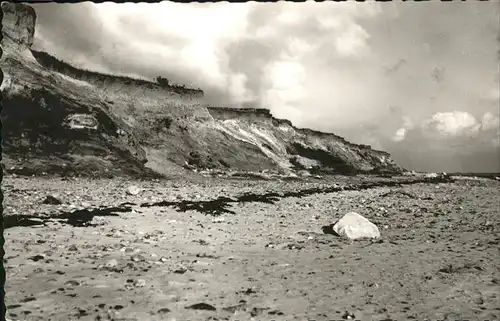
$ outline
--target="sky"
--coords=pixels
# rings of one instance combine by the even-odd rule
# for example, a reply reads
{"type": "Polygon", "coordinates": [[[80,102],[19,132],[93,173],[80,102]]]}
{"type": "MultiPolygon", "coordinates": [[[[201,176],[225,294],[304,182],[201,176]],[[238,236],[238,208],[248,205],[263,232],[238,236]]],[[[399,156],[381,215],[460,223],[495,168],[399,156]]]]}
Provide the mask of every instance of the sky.
{"type": "Polygon", "coordinates": [[[374,148],[388,151],[399,164],[406,168],[424,171],[500,172],[500,1],[486,2],[358,2],[200,3],[119,4],[110,2],[98,4],[87,2],[76,4],[34,4],[37,15],[34,49],[46,51],[78,67],[102,72],[152,79],[161,76],[176,82],[204,89],[207,103],[216,106],[268,108],[275,117],[289,119],[294,125],[338,134],[355,143],[368,144],[374,148]]]}

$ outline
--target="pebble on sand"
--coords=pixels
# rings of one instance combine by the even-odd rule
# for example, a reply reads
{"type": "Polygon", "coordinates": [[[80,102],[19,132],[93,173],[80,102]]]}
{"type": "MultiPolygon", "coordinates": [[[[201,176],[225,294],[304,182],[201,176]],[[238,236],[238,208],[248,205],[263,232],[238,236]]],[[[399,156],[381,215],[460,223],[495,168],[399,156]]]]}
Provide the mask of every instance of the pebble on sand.
{"type": "Polygon", "coordinates": [[[109,261],[105,264],[106,269],[107,268],[113,268],[117,266],[118,264],[117,260],[115,259],[113,259],[109,261]]]}
{"type": "Polygon", "coordinates": [[[63,202],[57,198],[51,195],[49,195],[44,199],[43,204],[55,205],[59,205],[63,204],[63,202]]]}
{"type": "Polygon", "coordinates": [[[146,283],[147,282],[143,279],[139,279],[135,281],[134,284],[135,287],[145,287],[146,283]]]}
{"type": "Polygon", "coordinates": [[[141,191],[141,189],[136,186],[132,185],[133,186],[129,186],[126,191],[128,193],[126,194],[133,195],[138,195],[141,191]]]}
{"type": "Polygon", "coordinates": [[[349,212],[342,217],[339,221],[334,224],[333,229],[338,235],[346,237],[349,239],[353,240],[365,238],[380,238],[380,233],[378,227],[367,219],[357,213],[353,212],[349,212]]]}

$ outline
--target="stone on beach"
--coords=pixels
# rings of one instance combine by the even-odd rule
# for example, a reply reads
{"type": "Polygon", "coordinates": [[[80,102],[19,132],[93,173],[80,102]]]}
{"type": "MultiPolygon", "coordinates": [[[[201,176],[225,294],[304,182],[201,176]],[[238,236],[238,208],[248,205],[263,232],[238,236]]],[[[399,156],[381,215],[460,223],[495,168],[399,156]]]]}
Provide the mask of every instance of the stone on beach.
{"type": "Polygon", "coordinates": [[[349,212],[340,219],[333,227],[333,229],[338,235],[346,237],[352,240],[364,238],[380,238],[380,233],[378,227],[367,219],[357,213],[353,212],[349,212]]]}
{"type": "Polygon", "coordinates": [[[138,195],[141,191],[141,189],[136,186],[131,186],[126,190],[127,194],[132,195],[138,195]]]}

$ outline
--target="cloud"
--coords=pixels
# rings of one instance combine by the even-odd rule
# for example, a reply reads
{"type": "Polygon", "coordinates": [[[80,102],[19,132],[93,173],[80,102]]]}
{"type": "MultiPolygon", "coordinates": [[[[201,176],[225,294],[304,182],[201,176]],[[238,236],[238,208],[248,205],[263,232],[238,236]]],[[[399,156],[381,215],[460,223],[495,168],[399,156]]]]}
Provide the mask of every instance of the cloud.
{"type": "Polygon", "coordinates": [[[499,148],[500,146],[500,119],[499,115],[495,115],[492,113],[484,113],[481,124],[481,131],[491,133],[487,136],[492,140],[490,140],[492,144],[495,148],[499,148]]]}
{"type": "Polygon", "coordinates": [[[408,133],[415,133],[427,139],[439,140],[448,139],[455,139],[471,137],[476,137],[479,135],[485,135],[489,136],[500,131],[500,119],[498,115],[488,112],[483,115],[480,122],[474,116],[467,112],[458,111],[452,112],[440,112],[436,113],[416,126],[406,117],[403,126],[396,131],[393,137],[394,141],[399,142],[403,141],[408,133]]]}
{"type": "Polygon", "coordinates": [[[396,130],[396,131],[391,138],[393,142],[400,142],[404,140],[408,131],[414,129],[415,127],[414,123],[413,122],[410,118],[406,117],[402,117],[403,125],[403,126],[396,130]]]}
{"type": "Polygon", "coordinates": [[[393,137],[393,140],[396,142],[400,142],[404,140],[406,135],[407,129],[405,128],[399,128],[395,133],[393,137]]]}
{"type": "Polygon", "coordinates": [[[454,111],[452,112],[439,112],[433,115],[432,118],[424,122],[423,126],[425,130],[444,136],[476,135],[481,126],[474,117],[470,113],[461,111],[454,111]]]}
{"type": "Polygon", "coordinates": [[[263,83],[263,91],[267,94],[263,97],[262,106],[266,108],[273,109],[278,117],[291,117],[296,118],[300,117],[300,112],[296,107],[297,102],[300,102],[305,96],[304,82],[305,76],[305,71],[300,62],[291,58],[282,58],[282,60],[275,61],[271,63],[266,67],[267,71],[263,83]]]}
{"type": "Polygon", "coordinates": [[[413,160],[406,160],[420,165],[415,166],[427,170],[433,170],[432,167],[450,171],[500,171],[500,115],[489,112],[485,113],[479,120],[469,113],[460,111],[452,112],[438,112],[415,126],[407,122],[393,134],[392,140],[397,144],[394,148],[396,157],[406,158],[408,154],[415,156],[413,160]],[[418,153],[412,153],[412,149],[418,149],[418,153]],[[477,159],[474,164],[473,159],[477,159]]]}
{"type": "Polygon", "coordinates": [[[481,126],[482,130],[494,130],[499,131],[500,129],[500,120],[499,116],[497,116],[489,112],[484,114],[482,119],[481,126]]]}

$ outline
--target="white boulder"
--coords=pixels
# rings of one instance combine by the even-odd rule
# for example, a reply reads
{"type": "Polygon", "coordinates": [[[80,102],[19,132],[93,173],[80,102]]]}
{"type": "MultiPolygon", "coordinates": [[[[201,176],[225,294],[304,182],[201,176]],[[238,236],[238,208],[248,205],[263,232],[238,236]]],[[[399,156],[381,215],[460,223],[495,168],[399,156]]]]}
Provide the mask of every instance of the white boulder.
{"type": "Polygon", "coordinates": [[[98,120],[91,114],[73,114],[66,117],[63,123],[63,125],[68,127],[71,129],[89,129],[96,130],[98,127],[98,120]]]}
{"type": "Polygon", "coordinates": [[[380,238],[380,232],[377,226],[359,214],[354,212],[349,212],[342,217],[338,222],[334,224],[333,229],[338,235],[346,237],[349,239],[353,240],[365,238],[380,238]]]}

